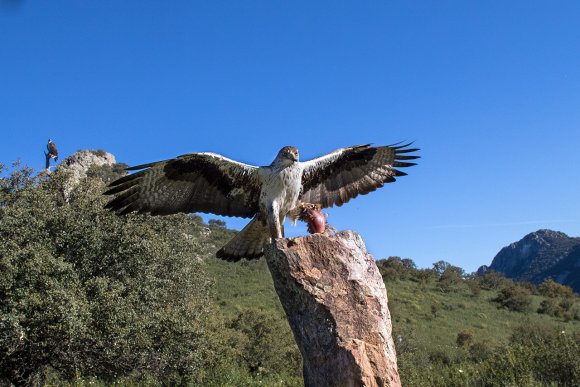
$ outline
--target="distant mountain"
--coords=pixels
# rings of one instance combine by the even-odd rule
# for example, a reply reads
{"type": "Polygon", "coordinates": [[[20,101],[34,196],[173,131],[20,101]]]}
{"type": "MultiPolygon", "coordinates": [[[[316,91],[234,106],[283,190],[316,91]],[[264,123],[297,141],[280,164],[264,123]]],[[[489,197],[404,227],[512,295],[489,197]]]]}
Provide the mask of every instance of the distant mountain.
{"type": "Polygon", "coordinates": [[[507,277],[521,281],[528,281],[536,284],[541,283],[546,277],[551,277],[556,281],[572,287],[576,292],[580,292],[580,237],[571,237],[561,232],[543,229],[529,234],[519,241],[502,248],[494,258],[490,266],[483,266],[479,268],[478,273],[483,273],[488,270],[492,270],[502,273],[507,277]]]}
{"type": "Polygon", "coordinates": [[[575,292],[580,293],[580,245],[578,245],[572,249],[568,255],[546,272],[546,276],[552,277],[556,281],[560,283],[565,284],[573,288],[575,292]]]}

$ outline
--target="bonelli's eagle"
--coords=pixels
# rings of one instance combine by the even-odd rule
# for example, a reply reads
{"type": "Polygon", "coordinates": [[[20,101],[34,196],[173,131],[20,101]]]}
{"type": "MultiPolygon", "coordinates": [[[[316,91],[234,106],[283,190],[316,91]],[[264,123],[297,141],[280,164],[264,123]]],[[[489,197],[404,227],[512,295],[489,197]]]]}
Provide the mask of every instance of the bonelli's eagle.
{"type": "Polygon", "coordinates": [[[55,162],[58,160],[58,151],[55,143],[50,139],[49,138],[47,145],[47,151],[43,152],[45,153],[45,167],[47,171],[47,173],[50,173],[50,160],[54,158],[55,162]]]}
{"type": "Polygon", "coordinates": [[[58,151],[55,143],[50,139],[49,138],[47,145],[47,151],[45,154],[48,156],[46,157],[52,158],[56,161],[58,161],[58,151]]]}
{"type": "Polygon", "coordinates": [[[105,194],[117,196],[105,206],[121,215],[134,212],[156,215],[199,212],[221,215],[252,218],[242,231],[217,252],[217,257],[233,261],[260,257],[266,244],[271,242],[271,238],[282,238],[284,234],[283,224],[286,217],[295,217],[296,208],[303,203],[315,204],[323,208],[342,205],[358,195],[364,195],[406,174],[396,169],[416,165],[411,160],[419,158],[410,144],[373,147],[367,144],[342,148],[312,160],[300,162],[298,150],[290,145],[282,148],[270,165],[259,167],[239,162],[214,153],[191,153],[171,159],[127,168],[131,171],[140,170],[112,182],[105,194]]]}

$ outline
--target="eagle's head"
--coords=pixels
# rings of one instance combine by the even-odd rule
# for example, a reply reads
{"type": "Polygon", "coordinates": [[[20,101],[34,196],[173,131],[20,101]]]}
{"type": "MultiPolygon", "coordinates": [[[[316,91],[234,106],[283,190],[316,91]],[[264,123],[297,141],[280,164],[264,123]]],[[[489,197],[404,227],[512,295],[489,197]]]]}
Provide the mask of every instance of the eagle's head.
{"type": "Polygon", "coordinates": [[[277,156],[274,162],[278,164],[288,165],[299,161],[299,153],[296,147],[292,146],[285,146],[279,151],[277,156]]]}

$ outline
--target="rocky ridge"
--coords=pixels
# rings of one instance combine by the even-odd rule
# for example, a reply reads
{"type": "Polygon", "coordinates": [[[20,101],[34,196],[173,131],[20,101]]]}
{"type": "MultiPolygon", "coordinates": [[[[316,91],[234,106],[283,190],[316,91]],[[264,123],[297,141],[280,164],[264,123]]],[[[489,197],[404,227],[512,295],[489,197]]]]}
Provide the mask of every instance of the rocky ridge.
{"type": "MultiPolygon", "coordinates": [[[[513,243],[501,249],[495,257],[489,267],[484,265],[478,269],[478,274],[482,274],[489,270],[497,271],[512,279],[520,281],[527,281],[538,284],[542,282],[545,278],[550,277],[559,282],[568,285],[580,278],[580,238],[567,236],[564,232],[542,229],[527,235],[519,241],[513,243]]],[[[576,284],[575,291],[580,291],[580,284],[576,284]]]]}

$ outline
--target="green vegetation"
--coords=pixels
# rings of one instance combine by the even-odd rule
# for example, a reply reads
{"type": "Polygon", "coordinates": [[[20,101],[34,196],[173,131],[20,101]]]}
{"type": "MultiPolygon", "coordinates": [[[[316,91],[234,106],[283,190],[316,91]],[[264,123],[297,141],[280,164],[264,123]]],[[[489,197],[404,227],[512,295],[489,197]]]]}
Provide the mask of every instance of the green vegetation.
{"type": "Polygon", "coordinates": [[[222,243],[232,232],[219,227],[214,235],[198,216],[177,215],[168,217],[133,216],[119,217],[103,209],[103,179],[109,180],[115,176],[116,168],[95,167],[71,192],[69,176],[64,172],[36,175],[29,169],[16,167],[10,174],[0,165],[0,242],[0,384],[8,381],[16,385],[78,383],[88,380],[106,384],[117,382],[127,384],[253,385],[259,383],[297,385],[301,379],[295,375],[300,363],[291,338],[284,329],[287,324],[280,314],[252,309],[227,317],[219,312],[211,297],[214,280],[204,272],[204,258],[213,253],[216,243],[222,243]]]}
{"type": "Polygon", "coordinates": [[[509,284],[501,289],[493,300],[495,302],[501,307],[505,308],[511,311],[526,312],[529,308],[532,301],[530,297],[530,290],[523,286],[516,284],[509,284]]]}
{"type": "MultiPolygon", "coordinates": [[[[0,165],[0,303],[0,385],[9,381],[16,385],[45,384],[147,385],[174,384],[213,386],[298,386],[302,384],[300,358],[264,260],[229,263],[215,259],[212,254],[234,234],[220,221],[203,222],[196,216],[151,217],[146,215],[118,217],[102,209],[104,182],[119,176],[120,167],[95,167],[68,195],[62,195],[69,180],[65,172],[35,175],[30,169],[17,167],[10,173],[0,165]]],[[[571,385],[580,384],[580,302],[569,288],[548,280],[538,286],[519,284],[492,272],[482,277],[467,276],[462,269],[440,260],[430,269],[418,269],[412,260],[394,257],[376,262],[387,285],[402,384],[416,386],[490,385],[571,385]]]]}
{"type": "MultiPolygon", "coordinates": [[[[528,284],[516,284],[493,271],[482,277],[466,276],[461,269],[444,262],[435,263],[433,269],[417,269],[412,260],[392,257],[377,262],[388,289],[390,307],[393,319],[394,337],[398,352],[400,372],[404,385],[420,386],[487,385],[540,385],[552,383],[572,385],[580,380],[580,360],[576,355],[580,348],[580,318],[556,318],[534,312],[546,298],[528,284]],[[515,287],[529,299],[528,308],[520,310],[506,308],[495,300],[503,289],[515,287]],[[524,340],[520,339],[525,330],[536,333],[524,340]],[[547,368],[560,371],[546,372],[547,368]]],[[[234,265],[210,257],[206,262],[209,273],[217,279],[214,297],[225,315],[234,316],[238,311],[250,308],[269,310],[282,315],[282,311],[264,260],[242,262],[234,265]]],[[[580,310],[578,298],[574,296],[572,310],[580,310]]],[[[287,335],[292,334],[286,326],[287,335]]]]}
{"type": "Polygon", "coordinates": [[[129,376],[138,380],[145,376],[166,380],[179,381],[197,377],[213,361],[212,354],[207,352],[208,338],[203,335],[209,324],[209,280],[200,270],[202,263],[198,256],[204,249],[197,240],[186,237],[185,232],[195,226],[186,215],[149,219],[145,222],[137,216],[115,217],[102,210],[102,182],[97,179],[86,179],[72,190],[66,200],[63,194],[68,179],[66,175],[56,173],[49,179],[44,176],[33,176],[29,170],[21,169],[0,181],[0,368],[1,376],[16,384],[29,384],[38,379],[48,367],[66,380],[78,375],[97,376],[106,382],[129,376]]]}
{"type": "MultiPolygon", "coordinates": [[[[393,320],[394,337],[397,348],[400,372],[404,384],[416,386],[489,385],[542,385],[552,383],[563,385],[574,385],[580,381],[580,360],[577,355],[580,350],[580,321],[567,318],[556,318],[534,312],[546,298],[491,272],[483,278],[469,277],[463,279],[448,291],[442,292],[440,285],[441,277],[437,277],[435,272],[425,286],[424,275],[414,276],[420,273],[407,272],[400,275],[407,279],[396,281],[386,281],[393,320]],[[529,303],[527,308],[508,308],[496,301],[507,294],[510,300],[514,286],[518,289],[515,294],[523,293],[529,303]],[[524,332],[530,332],[529,336],[523,337],[524,332]]],[[[381,272],[388,261],[396,258],[377,262],[381,272]]],[[[577,296],[571,309],[578,310],[577,296]]]]}

